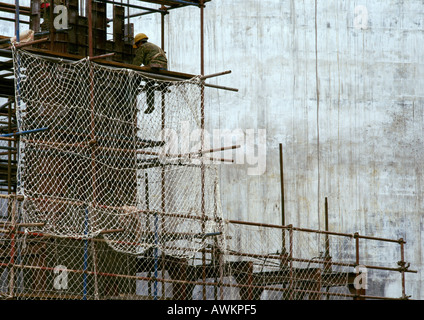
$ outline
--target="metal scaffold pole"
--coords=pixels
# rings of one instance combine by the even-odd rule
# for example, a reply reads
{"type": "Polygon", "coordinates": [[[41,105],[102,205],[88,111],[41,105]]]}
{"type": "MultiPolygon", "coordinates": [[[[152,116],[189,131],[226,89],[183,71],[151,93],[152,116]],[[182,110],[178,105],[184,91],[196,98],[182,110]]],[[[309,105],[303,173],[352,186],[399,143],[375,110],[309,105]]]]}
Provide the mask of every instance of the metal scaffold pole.
{"type": "MultiPolygon", "coordinates": [[[[204,0],[199,0],[200,16],[200,70],[201,76],[204,76],[204,0]]],[[[201,201],[202,223],[202,233],[205,233],[205,172],[205,168],[202,160],[201,167],[201,201]]],[[[201,123],[200,127],[201,131],[201,150],[205,149],[204,148],[204,131],[205,127],[204,92],[204,84],[202,81],[201,86],[200,117],[201,117],[200,121],[201,123]]],[[[205,250],[202,250],[202,280],[205,284],[206,280],[206,257],[205,250]]],[[[202,287],[202,296],[203,300],[206,300],[206,287],[204,284],[202,287]]]]}

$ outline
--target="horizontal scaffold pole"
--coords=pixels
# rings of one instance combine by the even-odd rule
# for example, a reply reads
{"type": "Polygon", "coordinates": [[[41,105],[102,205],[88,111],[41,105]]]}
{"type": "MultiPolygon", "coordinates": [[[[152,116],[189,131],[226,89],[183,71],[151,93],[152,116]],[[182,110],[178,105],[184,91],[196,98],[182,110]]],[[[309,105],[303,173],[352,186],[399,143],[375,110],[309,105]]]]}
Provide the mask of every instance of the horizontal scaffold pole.
{"type": "MultiPolygon", "coordinates": [[[[101,65],[105,65],[117,68],[122,68],[134,70],[140,72],[141,74],[151,78],[159,80],[172,81],[182,81],[191,79],[197,76],[194,75],[171,71],[167,71],[163,70],[158,72],[152,72],[151,68],[143,66],[139,66],[101,59],[100,58],[95,61],[101,65]]],[[[49,51],[45,51],[41,52],[34,48],[32,48],[27,50],[41,58],[61,63],[66,62],[73,63],[78,60],[84,59],[85,57],[78,56],[69,54],[62,54],[55,52],[49,51]]],[[[216,85],[212,84],[204,83],[204,86],[213,88],[227,90],[231,91],[238,92],[238,89],[234,88],[216,85]]],[[[0,56],[6,55],[11,56],[11,51],[2,49],[0,49],[0,56]]],[[[225,71],[224,74],[225,74],[229,71],[225,71]]]]}
{"type": "Polygon", "coordinates": [[[98,2],[110,4],[114,4],[112,5],[127,7],[136,9],[147,10],[147,11],[160,13],[164,12],[164,10],[151,8],[147,7],[141,6],[125,3],[121,3],[113,1],[105,0],[96,0],[93,2],[98,2]]]}
{"type": "MultiPolygon", "coordinates": [[[[36,44],[44,43],[45,42],[49,41],[49,38],[41,38],[43,39],[34,40],[34,41],[18,43],[14,45],[16,49],[17,48],[21,48],[29,46],[36,44]]],[[[11,49],[11,47],[8,48],[11,49]]]]}
{"type": "Polygon", "coordinates": [[[39,132],[45,131],[49,129],[47,126],[46,128],[42,128],[29,130],[23,131],[12,133],[0,135],[0,137],[11,137],[13,136],[24,135],[39,132]]]}
{"type": "Polygon", "coordinates": [[[199,78],[202,80],[210,78],[219,76],[227,74],[230,74],[231,72],[231,70],[227,70],[227,71],[216,73],[208,75],[206,75],[199,78]]]}

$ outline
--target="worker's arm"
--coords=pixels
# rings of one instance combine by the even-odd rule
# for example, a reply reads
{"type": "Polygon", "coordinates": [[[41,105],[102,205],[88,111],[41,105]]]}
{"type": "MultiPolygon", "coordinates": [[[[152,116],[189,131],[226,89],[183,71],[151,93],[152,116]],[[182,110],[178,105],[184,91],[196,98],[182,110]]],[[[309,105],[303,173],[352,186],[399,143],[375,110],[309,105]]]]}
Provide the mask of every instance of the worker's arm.
{"type": "Polygon", "coordinates": [[[136,51],[136,55],[133,60],[133,64],[139,66],[141,66],[143,63],[145,57],[145,53],[143,49],[141,48],[140,48],[136,51]]]}

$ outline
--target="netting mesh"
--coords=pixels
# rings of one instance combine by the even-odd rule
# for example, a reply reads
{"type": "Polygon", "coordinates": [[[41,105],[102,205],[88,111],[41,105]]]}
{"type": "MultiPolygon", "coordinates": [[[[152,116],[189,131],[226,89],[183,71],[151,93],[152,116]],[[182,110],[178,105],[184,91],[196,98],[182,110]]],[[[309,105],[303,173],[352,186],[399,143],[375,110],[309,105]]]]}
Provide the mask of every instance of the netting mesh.
{"type": "Polygon", "coordinates": [[[63,236],[81,238],[92,238],[102,233],[112,247],[119,251],[138,254],[153,246],[168,254],[175,256],[189,256],[206,245],[205,234],[220,231],[216,221],[221,221],[221,211],[216,201],[217,183],[217,173],[214,166],[202,164],[202,154],[197,150],[184,149],[181,130],[187,128],[192,132],[200,129],[200,81],[196,78],[186,81],[171,82],[151,79],[141,73],[125,69],[113,69],[96,64],[86,59],[71,63],[53,62],[22,51],[16,51],[14,55],[19,106],[20,131],[39,130],[21,137],[18,193],[25,196],[22,215],[26,222],[45,222],[44,227],[30,230],[63,236]]]}
{"type": "Polygon", "coordinates": [[[229,241],[229,255],[234,262],[231,272],[239,284],[250,285],[246,287],[234,285],[239,288],[237,293],[244,299],[290,300],[343,299],[350,293],[348,288],[350,267],[348,262],[353,261],[354,243],[349,239],[288,229],[230,224],[229,231],[233,238],[229,241]]]}
{"type": "MultiPolygon", "coordinates": [[[[200,144],[202,81],[198,77],[185,81],[165,81],[151,78],[140,72],[104,67],[86,59],[71,63],[49,59],[14,49],[17,115],[19,135],[19,159],[17,173],[17,194],[0,195],[0,296],[9,299],[212,299],[220,300],[239,299],[293,300],[302,299],[349,299],[365,292],[355,289],[356,267],[361,251],[361,263],[373,262],[369,256],[377,247],[358,245],[353,236],[324,234],[318,231],[303,231],[297,228],[246,223],[223,219],[216,166],[205,159],[213,152],[200,144]]],[[[386,264],[398,261],[399,248],[391,248],[386,264]]]]}

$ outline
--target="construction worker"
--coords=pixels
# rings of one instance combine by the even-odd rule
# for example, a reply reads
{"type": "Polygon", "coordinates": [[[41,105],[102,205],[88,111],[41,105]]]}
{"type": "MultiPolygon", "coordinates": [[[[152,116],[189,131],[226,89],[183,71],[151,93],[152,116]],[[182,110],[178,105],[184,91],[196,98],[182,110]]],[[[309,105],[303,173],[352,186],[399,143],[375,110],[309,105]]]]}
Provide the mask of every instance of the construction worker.
{"type": "Polygon", "coordinates": [[[143,65],[154,69],[158,69],[167,70],[167,59],[165,53],[161,48],[156,45],[152,43],[148,42],[148,37],[144,33],[140,33],[135,36],[134,41],[134,45],[132,46],[136,49],[135,57],[132,64],[139,65],[143,65]]]}
{"type": "MultiPolygon", "coordinates": [[[[40,27],[42,31],[50,30],[50,7],[51,1],[49,0],[41,0],[40,3],[41,12],[41,16],[43,19],[43,23],[41,23],[40,27]]],[[[53,1],[54,5],[64,4],[63,3],[64,1],[62,0],[55,0],[53,1]]]]}
{"type": "MultiPolygon", "coordinates": [[[[137,49],[136,50],[135,57],[133,60],[133,64],[139,66],[143,65],[151,68],[154,70],[167,70],[167,60],[165,52],[161,48],[156,45],[152,43],[148,42],[148,37],[144,33],[140,33],[135,36],[133,48],[137,49]]],[[[145,88],[147,100],[148,107],[144,113],[148,114],[154,111],[154,88],[155,84],[154,81],[146,81],[145,88]]]]}

